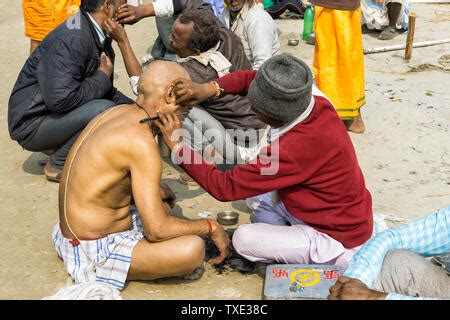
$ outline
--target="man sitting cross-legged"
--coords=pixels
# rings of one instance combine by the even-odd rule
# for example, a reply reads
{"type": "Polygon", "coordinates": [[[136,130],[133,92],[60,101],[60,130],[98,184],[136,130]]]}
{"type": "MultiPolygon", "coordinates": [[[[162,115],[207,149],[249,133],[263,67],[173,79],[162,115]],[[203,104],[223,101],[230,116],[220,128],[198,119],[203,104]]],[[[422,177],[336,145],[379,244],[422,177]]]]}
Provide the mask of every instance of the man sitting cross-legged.
{"type": "Polygon", "coordinates": [[[53,240],[57,253],[63,260],[71,277],[77,282],[99,281],[108,283],[121,289],[127,280],[149,280],[166,277],[198,274],[203,264],[205,251],[204,243],[200,236],[209,235],[221,253],[212,263],[221,263],[228,253],[229,240],[223,228],[214,221],[207,220],[189,221],[171,216],[170,207],[175,200],[168,188],[160,188],[162,167],[151,121],[141,122],[144,118],[155,117],[158,112],[180,112],[175,101],[173,81],[179,77],[189,78],[187,72],[175,62],[157,61],[151,63],[143,73],[138,86],[138,96],[135,104],[117,106],[97,116],[80,135],[70,152],[65,165],[59,192],[60,223],[54,229],[53,240]]]}

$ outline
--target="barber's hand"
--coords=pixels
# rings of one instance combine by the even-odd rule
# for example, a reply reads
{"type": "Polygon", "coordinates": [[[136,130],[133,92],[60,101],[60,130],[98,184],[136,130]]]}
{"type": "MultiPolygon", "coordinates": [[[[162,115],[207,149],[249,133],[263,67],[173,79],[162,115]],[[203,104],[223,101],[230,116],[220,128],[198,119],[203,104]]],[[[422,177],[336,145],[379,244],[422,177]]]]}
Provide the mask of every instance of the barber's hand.
{"type": "Polygon", "coordinates": [[[145,17],[144,11],[144,7],[142,6],[132,6],[128,4],[122,4],[118,9],[115,17],[118,22],[122,24],[130,24],[130,25],[134,24],[139,21],[143,18],[145,17]]]}
{"type": "Polygon", "coordinates": [[[160,189],[161,197],[163,201],[168,203],[171,208],[174,208],[175,206],[176,200],[176,196],[175,194],[167,184],[163,183],[161,184],[160,185],[160,189]]]}
{"type": "Polygon", "coordinates": [[[126,42],[128,38],[127,34],[123,25],[117,22],[110,18],[107,18],[103,24],[103,27],[107,34],[109,36],[119,44],[126,42]]]}
{"type": "Polygon", "coordinates": [[[219,256],[210,261],[214,265],[216,265],[221,263],[228,257],[229,251],[230,241],[228,235],[222,226],[219,225],[216,221],[210,220],[209,220],[212,226],[212,231],[210,235],[211,239],[219,250],[219,256]]]}
{"type": "Polygon", "coordinates": [[[163,136],[164,141],[171,151],[177,144],[182,143],[183,137],[182,130],[182,124],[181,122],[175,113],[170,113],[164,114],[158,113],[160,119],[154,122],[154,123],[160,130],[163,136]]]}
{"type": "Polygon", "coordinates": [[[174,81],[174,91],[176,98],[176,102],[178,105],[193,106],[197,105],[203,101],[216,95],[216,90],[214,86],[210,83],[206,83],[200,84],[190,80],[181,78],[174,81]]]}
{"type": "Polygon", "coordinates": [[[387,294],[368,288],[364,283],[357,279],[349,278],[342,275],[333,286],[329,289],[330,293],[328,297],[329,300],[383,300],[386,298],[387,294]]]}
{"type": "Polygon", "coordinates": [[[110,58],[103,52],[102,51],[100,58],[100,65],[98,69],[98,70],[103,72],[108,76],[110,77],[112,75],[114,67],[112,62],[110,58]]]}

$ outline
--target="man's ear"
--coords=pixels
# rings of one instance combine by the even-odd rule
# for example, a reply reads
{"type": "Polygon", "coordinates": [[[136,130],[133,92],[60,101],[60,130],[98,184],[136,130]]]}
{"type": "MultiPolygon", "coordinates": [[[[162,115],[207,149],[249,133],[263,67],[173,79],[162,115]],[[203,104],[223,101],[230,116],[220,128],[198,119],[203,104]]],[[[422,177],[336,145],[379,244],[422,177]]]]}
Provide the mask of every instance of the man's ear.
{"type": "Polygon", "coordinates": [[[175,83],[170,83],[166,88],[164,96],[165,102],[168,104],[175,104],[176,99],[175,92],[175,83]]]}
{"type": "Polygon", "coordinates": [[[105,0],[103,4],[103,9],[106,15],[108,15],[110,10],[112,9],[111,6],[111,0],[105,0]]]}

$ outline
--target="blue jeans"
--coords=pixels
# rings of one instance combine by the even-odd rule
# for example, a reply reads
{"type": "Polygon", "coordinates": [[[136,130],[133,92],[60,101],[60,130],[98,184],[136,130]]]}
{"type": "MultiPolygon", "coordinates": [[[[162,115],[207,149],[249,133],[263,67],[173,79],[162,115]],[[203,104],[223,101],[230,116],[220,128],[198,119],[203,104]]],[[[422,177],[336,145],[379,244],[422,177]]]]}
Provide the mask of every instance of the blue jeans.
{"type": "MultiPolygon", "coordinates": [[[[89,102],[67,113],[59,114],[55,113],[48,116],[43,120],[33,137],[22,146],[27,150],[34,151],[56,150],[50,157],[50,161],[53,166],[62,169],[69,151],[81,132],[93,118],[107,109],[117,105],[113,101],[102,99],[97,99],[89,102]]],[[[122,102],[130,103],[132,100],[127,101],[125,96],[122,102]]]]}

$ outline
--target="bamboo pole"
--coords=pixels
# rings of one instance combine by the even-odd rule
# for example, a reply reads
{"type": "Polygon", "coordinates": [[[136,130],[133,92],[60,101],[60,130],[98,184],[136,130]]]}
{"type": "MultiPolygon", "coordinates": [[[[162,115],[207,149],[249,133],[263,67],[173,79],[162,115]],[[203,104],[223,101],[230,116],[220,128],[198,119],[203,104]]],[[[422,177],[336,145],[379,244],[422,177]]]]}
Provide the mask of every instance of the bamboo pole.
{"type": "Polygon", "coordinates": [[[413,12],[409,14],[408,31],[405,54],[405,60],[410,60],[412,56],[412,52],[414,39],[415,28],[416,14],[417,13],[413,12]]]}
{"type": "MultiPolygon", "coordinates": [[[[381,47],[372,48],[364,49],[364,54],[370,54],[386,52],[391,51],[404,50],[406,47],[405,43],[401,45],[396,45],[381,47]]],[[[425,41],[421,42],[417,42],[413,44],[413,48],[424,47],[442,44],[449,43],[450,43],[450,37],[449,39],[435,40],[425,41]]]]}

